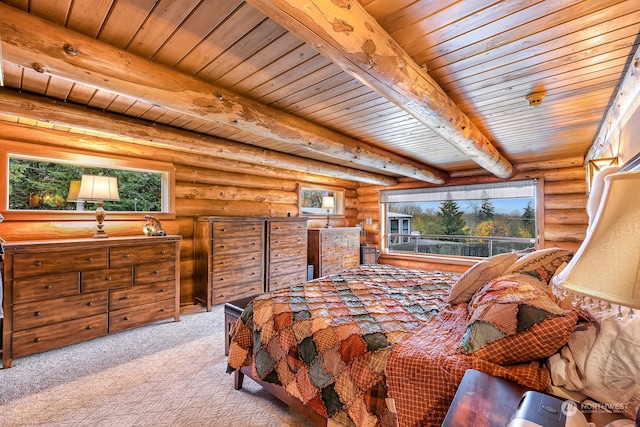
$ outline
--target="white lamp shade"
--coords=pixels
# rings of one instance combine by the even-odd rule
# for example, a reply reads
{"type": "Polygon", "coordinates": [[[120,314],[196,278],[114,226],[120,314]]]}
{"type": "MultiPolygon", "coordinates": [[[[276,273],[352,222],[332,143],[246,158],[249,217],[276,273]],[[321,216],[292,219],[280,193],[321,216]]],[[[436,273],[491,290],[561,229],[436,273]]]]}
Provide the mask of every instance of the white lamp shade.
{"type": "Polygon", "coordinates": [[[83,175],[82,178],[78,195],[76,200],[95,201],[119,201],[119,196],[117,183],[117,179],[118,178],[98,175],[83,175]]]}
{"type": "Polygon", "coordinates": [[[322,208],[328,210],[333,209],[335,208],[334,197],[332,196],[324,196],[322,199],[322,208]]]}
{"type": "Polygon", "coordinates": [[[613,173],[604,178],[605,184],[602,198],[593,222],[583,243],[567,267],[554,278],[554,285],[576,293],[632,308],[640,308],[640,198],[637,193],[640,186],[640,171],[613,173]]]}

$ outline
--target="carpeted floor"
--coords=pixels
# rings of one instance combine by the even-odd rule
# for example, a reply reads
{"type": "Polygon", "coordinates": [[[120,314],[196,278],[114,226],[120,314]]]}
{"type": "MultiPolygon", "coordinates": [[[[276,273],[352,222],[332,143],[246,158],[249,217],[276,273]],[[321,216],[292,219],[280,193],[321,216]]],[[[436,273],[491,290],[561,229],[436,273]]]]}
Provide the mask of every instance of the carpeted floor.
{"type": "Polygon", "coordinates": [[[233,390],[233,376],[226,373],[226,358],[224,354],[224,322],[223,305],[218,305],[210,312],[192,309],[189,314],[181,314],[181,322],[165,322],[131,330],[31,356],[15,359],[11,368],[0,370],[0,427],[19,426],[155,426],[286,426],[309,427],[314,424],[289,409],[251,380],[245,377],[243,390],[233,390]]]}

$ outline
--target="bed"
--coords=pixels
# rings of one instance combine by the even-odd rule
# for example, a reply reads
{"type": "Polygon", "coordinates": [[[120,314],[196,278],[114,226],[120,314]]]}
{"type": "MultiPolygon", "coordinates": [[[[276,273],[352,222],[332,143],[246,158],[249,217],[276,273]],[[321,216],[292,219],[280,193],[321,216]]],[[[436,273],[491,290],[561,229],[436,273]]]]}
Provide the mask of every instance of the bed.
{"type": "Polygon", "coordinates": [[[531,255],[504,254],[484,261],[462,275],[437,271],[425,271],[385,265],[361,265],[344,272],[258,296],[245,309],[233,328],[227,371],[247,374],[321,425],[370,426],[440,426],[465,370],[472,368],[515,381],[533,389],[542,390],[549,384],[550,376],[543,359],[563,346],[582,315],[576,309],[562,310],[552,299],[547,285],[555,269],[572,255],[569,251],[537,252],[534,262],[531,255]]]}

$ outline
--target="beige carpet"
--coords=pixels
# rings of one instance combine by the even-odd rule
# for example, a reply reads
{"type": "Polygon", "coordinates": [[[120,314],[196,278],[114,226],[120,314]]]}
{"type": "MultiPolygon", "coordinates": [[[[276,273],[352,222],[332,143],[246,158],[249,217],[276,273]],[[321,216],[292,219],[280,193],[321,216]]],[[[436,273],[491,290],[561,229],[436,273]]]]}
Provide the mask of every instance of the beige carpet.
{"type": "Polygon", "coordinates": [[[13,368],[0,370],[0,426],[155,426],[290,426],[309,427],[314,425],[305,418],[290,410],[249,378],[245,378],[243,390],[233,390],[233,376],[226,373],[226,358],[224,354],[224,324],[223,305],[218,305],[210,312],[190,310],[192,314],[182,314],[180,322],[165,322],[131,330],[39,354],[13,360],[13,368]]]}

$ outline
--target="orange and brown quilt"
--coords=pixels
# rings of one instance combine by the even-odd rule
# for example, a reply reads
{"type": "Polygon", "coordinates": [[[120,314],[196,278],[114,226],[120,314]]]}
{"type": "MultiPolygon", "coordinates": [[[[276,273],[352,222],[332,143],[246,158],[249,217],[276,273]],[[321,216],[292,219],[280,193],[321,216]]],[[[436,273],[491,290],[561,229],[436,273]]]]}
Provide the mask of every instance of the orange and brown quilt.
{"type": "Polygon", "coordinates": [[[280,385],[289,393],[322,415],[343,425],[372,426],[378,424],[387,411],[385,400],[387,393],[384,374],[386,361],[394,345],[425,324],[428,319],[444,307],[451,287],[459,275],[453,273],[431,272],[384,265],[362,265],[337,275],[329,276],[259,296],[247,306],[233,329],[228,364],[229,373],[244,366],[252,366],[253,373],[257,378],[280,385]]]}

